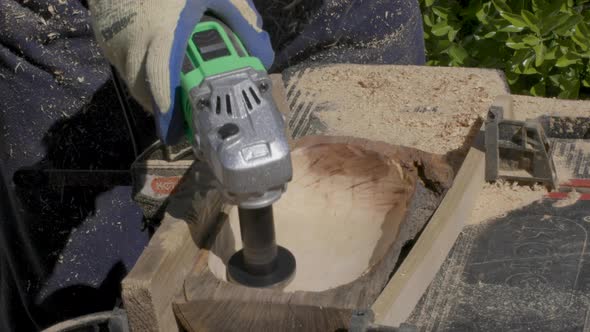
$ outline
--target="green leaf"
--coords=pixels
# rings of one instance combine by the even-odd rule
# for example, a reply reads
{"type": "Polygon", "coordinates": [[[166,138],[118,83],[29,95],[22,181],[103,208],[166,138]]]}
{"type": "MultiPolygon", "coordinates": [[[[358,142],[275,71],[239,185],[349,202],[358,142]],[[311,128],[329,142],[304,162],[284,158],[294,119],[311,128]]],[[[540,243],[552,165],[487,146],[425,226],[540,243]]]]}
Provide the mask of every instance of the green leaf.
{"type": "Polygon", "coordinates": [[[541,41],[537,36],[531,35],[527,35],[523,37],[522,41],[526,44],[530,46],[534,46],[538,45],[541,41]]]}
{"type": "Polygon", "coordinates": [[[539,72],[533,66],[535,58],[535,52],[530,49],[525,49],[521,50],[517,50],[514,54],[510,61],[510,70],[518,74],[523,74],[527,75],[536,74],[539,72]]]}
{"type": "Polygon", "coordinates": [[[572,37],[571,37],[574,42],[578,45],[585,51],[590,49],[590,43],[587,38],[586,38],[575,33],[572,37]]]}
{"type": "Polygon", "coordinates": [[[522,9],[521,14],[522,19],[526,22],[526,26],[530,28],[533,32],[540,33],[539,24],[539,20],[534,14],[527,10],[523,10],[522,9]]]}
{"type": "Polygon", "coordinates": [[[461,30],[459,29],[451,28],[448,34],[448,40],[450,41],[454,41],[458,32],[461,30]]]}
{"type": "Polygon", "coordinates": [[[433,6],[431,9],[437,16],[447,20],[449,15],[449,9],[438,6],[433,6]]]}
{"type": "Polygon", "coordinates": [[[482,37],[484,38],[491,38],[495,36],[496,35],[496,31],[493,31],[489,32],[482,37]]]}
{"type": "Polygon", "coordinates": [[[552,84],[558,87],[560,86],[559,79],[560,81],[561,76],[560,74],[557,74],[549,76],[549,78],[552,84]]]}
{"type": "Polygon", "coordinates": [[[514,36],[516,37],[510,38],[506,41],[506,46],[512,49],[518,50],[530,48],[521,40],[523,39],[518,36],[514,36]]]}
{"type": "Polygon", "coordinates": [[[541,34],[542,36],[546,36],[548,33],[552,32],[558,27],[562,25],[567,22],[570,17],[568,14],[560,13],[553,15],[546,18],[542,21],[541,34]]]}
{"type": "Polygon", "coordinates": [[[585,23],[581,23],[576,26],[576,32],[575,30],[573,37],[572,35],[572,40],[582,48],[582,50],[586,51],[586,50],[590,49],[590,28],[587,27],[585,23]]]}
{"type": "Polygon", "coordinates": [[[436,36],[443,36],[447,35],[451,28],[447,23],[446,21],[443,21],[439,22],[432,27],[431,33],[436,36]]]}
{"type": "Polygon", "coordinates": [[[522,27],[517,27],[511,24],[500,28],[500,29],[497,30],[500,32],[520,32],[524,30],[524,28],[522,27]]]}
{"type": "Polygon", "coordinates": [[[468,55],[467,51],[460,45],[456,44],[454,44],[449,47],[449,54],[452,60],[459,64],[463,64],[468,55]]]}
{"type": "Polygon", "coordinates": [[[535,66],[540,68],[545,60],[545,55],[546,49],[544,44],[543,43],[539,43],[539,44],[533,47],[533,48],[535,52],[535,66]]]}
{"type": "Polygon", "coordinates": [[[426,7],[430,7],[434,4],[435,0],[425,0],[425,3],[426,7]]]}
{"type": "Polygon", "coordinates": [[[498,11],[502,13],[503,12],[511,13],[511,9],[510,8],[505,2],[505,0],[492,0],[492,2],[494,6],[498,11]]]}
{"type": "Polygon", "coordinates": [[[431,27],[435,25],[435,19],[433,14],[431,13],[424,15],[423,18],[424,24],[429,27],[431,27]]]}
{"type": "Polygon", "coordinates": [[[587,51],[582,53],[583,52],[579,52],[573,51],[570,53],[580,58],[585,59],[590,59],[590,50],[587,51]]]}
{"type": "Polygon", "coordinates": [[[514,14],[508,12],[500,11],[500,15],[515,26],[525,28],[523,27],[528,27],[532,29],[534,29],[532,27],[528,26],[528,24],[523,18],[518,15],[514,14]]]}
{"type": "Polygon", "coordinates": [[[491,3],[489,2],[485,3],[484,3],[480,9],[476,12],[476,18],[483,24],[488,24],[488,17],[491,6],[491,3]]]}
{"type": "Polygon", "coordinates": [[[545,59],[548,60],[554,60],[557,58],[557,54],[559,50],[560,49],[556,46],[551,46],[553,47],[548,47],[545,54],[545,59]]]}
{"type": "Polygon", "coordinates": [[[563,90],[561,91],[558,96],[559,98],[568,99],[577,99],[579,95],[580,85],[580,81],[578,80],[567,80],[566,77],[564,81],[560,79],[560,83],[565,83],[559,86],[563,90]]]}
{"type": "Polygon", "coordinates": [[[533,0],[532,3],[533,11],[539,11],[543,8],[546,7],[546,2],[543,0],[533,0]]]}
{"type": "Polygon", "coordinates": [[[579,58],[576,56],[570,53],[566,53],[558,59],[555,65],[560,68],[569,66],[581,62],[579,58]]]}
{"type": "Polygon", "coordinates": [[[571,16],[562,24],[556,28],[555,28],[554,32],[559,35],[562,36],[567,34],[578,24],[583,20],[583,16],[582,16],[578,14],[571,16]]]}
{"type": "Polygon", "coordinates": [[[475,16],[478,11],[482,8],[482,0],[471,0],[468,5],[467,8],[464,8],[461,13],[461,17],[462,16],[472,17],[475,16]]]}
{"type": "Polygon", "coordinates": [[[514,36],[507,39],[506,44],[509,48],[516,49],[523,49],[530,48],[530,47],[538,45],[541,41],[539,38],[531,34],[523,36],[521,35],[514,35],[514,36]]]}
{"type": "Polygon", "coordinates": [[[579,91],[581,84],[579,78],[579,71],[574,67],[569,67],[568,72],[563,72],[559,75],[558,79],[559,87],[561,90],[559,97],[562,98],[574,99],[578,97],[579,91]]]}
{"type": "Polygon", "coordinates": [[[564,0],[548,0],[545,5],[545,6],[541,8],[541,10],[537,12],[537,17],[542,21],[558,12],[560,12],[561,8],[564,3],[564,0]]]}
{"type": "Polygon", "coordinates": [[[512,85],[516,83],[519,79],[520,75],[517,74],[511,71],[507,71],[506,73],[506,77],[509,84],[512,85]]]}
{"type": "Polygon", "coordinates": [[[534,96],[545,96],[546,94],[546,85],[544,81],[542,79],[540,82],[536,84],[530,89],[530,93],[534,96]]]}

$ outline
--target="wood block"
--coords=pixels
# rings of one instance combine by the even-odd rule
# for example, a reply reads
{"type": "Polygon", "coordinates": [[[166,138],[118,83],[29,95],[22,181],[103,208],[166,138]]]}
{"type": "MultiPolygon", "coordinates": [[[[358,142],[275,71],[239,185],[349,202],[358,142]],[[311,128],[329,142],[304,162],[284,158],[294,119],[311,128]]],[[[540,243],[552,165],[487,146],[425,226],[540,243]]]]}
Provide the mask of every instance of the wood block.
{"type": "MultiPolygon", "coordinates": [[[[407,319],[439,269],[471,214],[478,196],[484,183],[485,149],[484,133],[482,127],[458,173],[452,186],[411,251],[372,307],[375,314],[376,323],[384,325],[396,326],[403,322],[407,319]]],[[[497,98],[493,104],[504,108],[506,120],[512,118],[514,113],[512,109],[512,97],[505,95],[497,98]]]]}
{"type": "Polygon", "coordinates": [[[183,327],[189,332],[204,331],[279,331],[284,332],[309,331],[309,327],[313,326],[315,331],[331,331],[346,330],[352,315],[352,310],[340,309],[307,305],[277,304],[264,303],[255,305],[250,303],[235,301],[193,301],[188,303],[174,305],[174,310],[183,327]]]}
{"type": "Polygon", "coordinates": [[[176,311],[185,330],[224,329],[229,326],[223,319],[239,313],[218,314],[207,318],[199,311],[208,305],[217,306],[223,312],[230,307],[241,313],[255,313],[250,318],[251,325],[245,325],[242,330],[256,331],[261,326],[276,330],[286,326],[266,324],[295,318],[278,309],[275,317],[262,314],[270,304],[281,306],[296,306],[304,312],[311,307],[320,311],[311,315],[309,320],[300,322],[299,330],[318,330],[314,324],[318,321],[341,322],[342,310],[365,309],[372,305],[386,284],[399,256],[402,246],[416,235],[421,226],[411,225],[408,218],[408,209],[416,204],[416,191],[422,176],[427,173],[431,182],[438,184],[441,196],[452,180],[452,171],[442,157],[407,148],[361,139],[345,137],[305,137],[297,142],[292,154],[294,169],[294,179],[285,195],[276,206],[275,222],[278,243],[292,250],[300,264],[296,278],[284,289],[256,289],[225,282],[223,269],[218,270],[241,245],[231,207],[224,207],[216,233],[197,255],[197,263],[193,272],[184,282],[184,300],[177,300],[176,311]],[[335,309],[322,312],[321,308],[335,309]],[[322,262],[313,266],[313,261],[322,262]],[[232,303],[225,307],[221,303],[232,303]]]}
{"type": "MultiPolygon", "coordinates": [[[[411,239],[418,230],[403,222],[399,226],[397,240],[386,249],[382,260],[353,282],[329,290],[310,292],[301,291],[285,292],[267,289],[252,291],[217,279],[209,269],[209,258],[212,244],[202,240],[212,232],[220,233],[226,214],[232,211],[221,205],[219,198],[209,193],[200,193],[202,199],[197,199],[195,205],[182,212],[169,213],[144,254],[123,284],[125,302],[133,331],[174,331],[178,329],[172,310],[172,304],[198,303],[185,308],[198,308],[203,302],[215,305],[238,298],[247,299],[249,304],[265,308],[268,303],[331,308],[337,311],[372,307],[376,313],[378,322],[393,325],[415,306],[413,301],[430,283],[432,271],[438,270],[438,261],[445,257],[460,229],[457,220],[464,212],[448,212],[454,206],[469,208],[471,198],[458,198],[458,192],[447,200],[446,207],[433,218],[433,225],[424,230],[427,237],[422,236],[407,260],[388,284],[389,274],[393,269],[405,238],[411,239]],[[400,309],[400,315],[390,313],[392,308],[400,309]],[[417,282],[404,274],[408,272],[414,277],[418,275],[417,282]],[[392,290],[393,284],[401,281],[402,286],[392,290]],[[444,240],[437,240],[439,230],[444,240]],[[424,278],[419,275],[420,270],[426,274],[424,278]],[[367,286],[367,292],[358,291],[367,286]],[[162,248],[162,242],[169,245],[162,248]]],[[[476,95],[462,90],[429,94],[430,99],[418,98],[418,104],[404,105],[393,102],[399,98],[402,102],[409,94],[410,85],[386,77],[390,93],[385,106],[390,112],[375,112],[376,106],[359,103],[363,107],[356,109],[350,108],[350,113],[357,112],[359,116],[350,120],[359,126],[338,127],[340,118],[326,113],[320,113],[326,105],[337,105],[338,97],[317,103],[298,105],[320,90],[313,88],[315,83],[307,85],[312,90],[306,91],[300,83],[308,75],[304,73],[300,81],[293,81],[289,90],[291,109],[289,125],[293,138],[316,132],[333,136],[335,141],[323,142],[342,144],[344,140],[355,141],[338,135],[352,135],[372,139],[383,139],[387,144],[364,140],[364,149],[385,150],[400,160],[399,151],[408,149],[391,145],[387,143],[401,143],[421,148],[430,141],[439,147],[447,138],[446,130],[456,125],[451,121],[441,122],[442,132],[428,122],[411,122],[421,130],[430,130],[439,135],[413,142],[410,136],[399,135],[388,129],[397,114],[408,119],[431,119],[432,115],[456,118],[462,129],[458,135],[468,142],[470,123],[483,115],[484,105],[489,105],[488,99],[504,88],[501,77],[493,77],[494,89],[486,90],[485,75],[466,70],[457,70],[458,76],[473,91],[484,91],[486,96],[473,101],[454,103],[454,96],[476,95]],[[365,118],[382,118],[388,121],[366,122],[365,118]],[[452,115],[457,110],[469,110],[470,114],[462,114],[452,115]],[[298,128],[317,128],[299,132],[298,128]],[[323,121],[316,121],[315,114],[323,121]]],[[[405,163],[412,172],[416,188],[425,176],[429,184],[438,183],[440,199],[452,180],[452,172],[444,164],[443,157],[417,151],[405,163]]],[[[366,73],[367,77],[385,70],[402,78],[420,76],[425,72],[428,82],[439,84],[431,89],[450,86],[445,80],[451,69],[411,68],[391,66],[360,67],[354,74],[366,73]]],[[[457,180],[455,186],[472,188],[469,182],[477,167],[483,167],[472,148],[460,177],[468,180],[457,180]]],[[[351,90],[341,89],[343,94],[371,93],[375,89],[363,79],[342,81],[347,86],[352,84],[351,90]]],[[[430,149],[434,152],[450,154],[461,141],[457,139],[455,144],[444,150],[430,149]]],[[[416,202],[415,192],[409,205],[416,202]]],[[[367,98],[373,103],[382,99],[367,98]]]]}
{"type": "Polygon", "coordinates": [[[221,205],[221,197],[217,192],[195,193],[191,192],[191,180],[183,181],[177,195],[169,204],[168,211],[161,225],[140,257],[133,269],[122,282],[123,299],[132,331],[174,331],[178,330],[171,306],[173,299],[181,294],[183,282],[192,269],[194,265],[202,243],[215,221],[216,214],[207,211],[218,211],[221,205]],[[186,202],[193,202],[194,205],[187,205],[186,202]],[[178,216],[183,216],[182,221],[178,216]]]}

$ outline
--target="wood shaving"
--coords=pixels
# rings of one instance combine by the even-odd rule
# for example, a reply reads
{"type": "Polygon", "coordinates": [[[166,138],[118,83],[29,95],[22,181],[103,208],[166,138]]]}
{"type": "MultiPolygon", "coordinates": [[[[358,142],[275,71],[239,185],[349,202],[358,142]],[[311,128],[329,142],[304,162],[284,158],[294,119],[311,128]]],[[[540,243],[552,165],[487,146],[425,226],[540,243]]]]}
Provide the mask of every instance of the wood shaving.
{"type": "Polygon", "coordinates": [[[500,217],[510,212],[526,206],[543,199],[548,192],[546,188],[540,185],[531,186],[522,186],[516,183],[508,182],[501,180],[495,183],[486,183],[483,188],[478,199],[474,210],[468,224],[477,224],[491,219],[500,217]]]}
{"type": "Polygon", "coordinates": [[[518,96],[514,95],[514,112],[515,120],[519,120],[523,121],[527,119],[532,119],[544,115],[566,117],[585,117],[590,116],[590,102],[581,100],[579,101],[558,99],[554,98],[544,98],[525,96],[518,96]]]}
{"type": "Polygon", "coordinates": [[[560,208],[570,206],[574,204],[578,201],[581,196],[581,194],[574,189],[573,191],[569,192],[567,198],[558,200],[553,204],[553,207],[560,208]]]}

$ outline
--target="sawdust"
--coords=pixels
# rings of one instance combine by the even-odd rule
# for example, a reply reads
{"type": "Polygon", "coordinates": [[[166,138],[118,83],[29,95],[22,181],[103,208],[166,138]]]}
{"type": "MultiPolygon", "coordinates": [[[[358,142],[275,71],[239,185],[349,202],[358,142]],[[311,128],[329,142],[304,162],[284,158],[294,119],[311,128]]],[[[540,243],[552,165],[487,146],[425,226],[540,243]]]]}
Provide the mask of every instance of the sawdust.
{"type": "Polygon", "coordinates": [[[568,193],[567,198],[558,200],[552,205],[553,207],[560,208],[570,206],[574,204],[578,201],[581,196],[581,193],[577,192],[575,189],[568,193]]]}
{"type": "Polygon", "coordinates": [[[477,224],[490,219],[500,217],[509,212],[526,206],[542,199],[548,192],[545,187],[540,185],[531,186],[522,186],[516,183],[501,181],[494,183],[486,183],[483,188],[478,199],[474,210],[468,224],[477,224]]]}
{"type": "Polygon", "coordinates": [[[567,100],[552,98],[544,98],[525,96],[520,96],[514,95],[514,114],[515,120],[521,120],[532,119],[544,115],[566,117],[585,117],[590,116],[590,102],[586,101],[581,101],[567,100]]]}
{"type": "Polygon", "coordinates": [[[320,110],[316,114],[329,130],[327,134],[334,135],[344,134],[416,148],[431,153],[443,154],[462,148],[469,139],[470,130],[477,120],[484,117],[490,104],[496,96],[507,92],[507,88],[502,74],[496,71],[464,68],[445,68],[409,66],[340,64],[326,66],[316,70],[306,70],[296,82],[301,98],[305,98],[319,106],[320,110]]]}

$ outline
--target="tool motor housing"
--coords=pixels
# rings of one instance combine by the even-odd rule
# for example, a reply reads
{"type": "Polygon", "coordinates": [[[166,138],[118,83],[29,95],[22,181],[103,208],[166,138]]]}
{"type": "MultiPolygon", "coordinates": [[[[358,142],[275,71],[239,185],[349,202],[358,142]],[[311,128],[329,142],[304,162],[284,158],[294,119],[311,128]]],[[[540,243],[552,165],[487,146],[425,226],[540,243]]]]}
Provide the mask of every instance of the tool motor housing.
{"type": "Polygon", "coordinates": [[[292,176],[292,167],[288,142],[285,133],[285,122],[272,97],[272,82],[260,60],[249,55],[240,40],[229,28],[219,21],[213,19],[209,19],[198,24],[194,30],[189,41],[181,75],[181,95],[188,136],[197,158],[204,160],[209,164],[224,196],[232,203],[244,208],[254,209],[269,206],[280,198],[292,176]]]}

